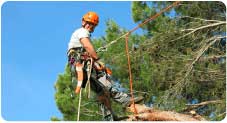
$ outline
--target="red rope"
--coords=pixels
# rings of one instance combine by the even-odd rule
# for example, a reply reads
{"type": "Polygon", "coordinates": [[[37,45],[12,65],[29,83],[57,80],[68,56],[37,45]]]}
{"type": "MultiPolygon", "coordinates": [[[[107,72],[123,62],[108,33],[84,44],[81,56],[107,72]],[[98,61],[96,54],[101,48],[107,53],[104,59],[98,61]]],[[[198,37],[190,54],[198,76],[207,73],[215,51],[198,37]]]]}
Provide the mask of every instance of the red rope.
{"type": "Polygon", "coordinates": [[[158,13],[153,16],[152,16],[144,21],[144,22],[141,23],[136,27],[129,31],[126,35],[125,40],[125,44],[126,52],[128,63],[129,76],[130,82],[130,89],[131,99],[134,110],[134,117],[137,113],[137,109],[136,111],[135,105],[133,93],[133,82],[131,69],[130,62],[129,50],[128,45],[128,38],[130,34],[136,30],[150,21],[153,20],[159,16],[164,12],[175,6],[177,6],[180,2],[181,1],[177,1],[175,2],[162,10],[158,13]]]}
{"type": "Polygon", "coordinates": [[[128,63],[129,76],[130,82],[130,88],[131,100],[129,100],[133,102],[132,103],[134,110],[134,115],[138,114],[137,113],[137,109],[136,111],[135,105],[133,93],[133,83],[132,85],[133,82],[131,70],[130,59],[129,52],[128,48],[129,50],[128,45],[128,35],[129,37],[130,33],[128,33],[125,38],[125,44],[126,52],[128,63]]]}
{"type": "Polygon", "coordinates": [[[129,31],[129,33],[131,33],[135,31],[136,30],[150,21],[153,20],[159,16],[166,11],[167,11],[172,8],[176,6],[181,2],[179,1],[175,1],[174,3],[163,9],[158,13],[153,16],[152,16],[144,21],[144,22],[141,23],[136,27],[129,31]]]}

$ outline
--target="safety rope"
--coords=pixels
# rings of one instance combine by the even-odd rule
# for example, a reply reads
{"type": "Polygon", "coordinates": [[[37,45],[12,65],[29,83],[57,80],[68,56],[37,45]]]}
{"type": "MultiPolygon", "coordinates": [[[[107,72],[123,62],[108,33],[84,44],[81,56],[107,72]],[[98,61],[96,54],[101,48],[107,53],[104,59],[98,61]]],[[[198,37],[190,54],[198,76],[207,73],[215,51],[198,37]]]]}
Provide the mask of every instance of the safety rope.
{"type": "Polygon", "coordinates": [[[147,23],[153,20],[159,16],[163,13],[176,6],[181,2],[179,1],[175,1],[174,3],[161,10],[161,11],[153,16],[152,16],[144,21],[144,22],[141,23],[137,26],[128,32],[130,33],[134,32],[136,30],[147,23]]]}
{"type": "Polygon", "coordinates": [[[125,33],[125,34],[116,39],[112,41],[106,45],[102,47],[98,48],[96,52],[99,53],[97,52],[102,52],[107,51],[107,48],[118,41],[119,40],[127,35],[129,33],[125,33]]]}
{"type": "Polygon", "coordinates": [[[108,44],[102,47],[98,48],[97,52],[103,51],[113,44],[115,43],[122,38],[125,37],[125,44],[126,52],[128,63],[129,75],[130,83],[130,87],[131,99],[134,110],[134,117],[137,113],[137,109],[136,111],[135,105],[133,93],[133,82],[131,69],[130,62],[130,58],[128,44],[128,38],[130,34],[142,26],[146,24],[152,20],[153,20],[159,16],[163,13],[176,6],[181,2],[179,1],[175,1],[174,3],[161,10],[161,11],[153,16],[152,16],[144,21],[144,22],[141,23],[137,26],[125,34],[121,36],[115,40],[112,41],[108,44]]]}
{"type": "Polygon", "coordinates": [[[133,82],[131,70],[130,59],[129,52],[128,48],[129,50],[128,45],[128,37],[130,33],[127,33],[126,37],[125,38],[125,44],[126,52],[128,63],[129,74],[130,86],[130,91],[131,97],[130,101],[132,101],[132,103],[134,110],[134,117],[137,113],[137,111],[135,107],[135,104],[133,92],[133,83],[132,85],[133,82]]]}
{"type": "Polygon", "coordinates": [[[128,38],[130,34],[136,30],[150,21],[156,18],[162,14],[164,12],[177,5],[181,2],[179,1],[175,1],[174,3],[162,10],[158,13],[156,15],[152,16],[151,17],[147,19],[136,27],[131,30],[127,33],[126,34],[125,41],[126,49],[126,53],[128,61],[129,76],[130,82],[130,87],[131,99],[134,110],[134,116],[136,116],[137,112],[136,107],[135,109],[135,105],[133,93],[133,82],[131,68],[130,63],[131,65],[130,60],[129,52],[128,43],[128,38]]]}

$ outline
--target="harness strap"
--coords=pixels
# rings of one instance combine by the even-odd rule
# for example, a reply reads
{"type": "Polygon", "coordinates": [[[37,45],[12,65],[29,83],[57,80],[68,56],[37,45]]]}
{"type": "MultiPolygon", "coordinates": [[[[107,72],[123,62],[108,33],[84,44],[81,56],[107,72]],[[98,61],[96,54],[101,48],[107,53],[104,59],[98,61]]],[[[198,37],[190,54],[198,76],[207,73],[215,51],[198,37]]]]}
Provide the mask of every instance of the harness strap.
{"type": "Polygon", "coordinates": [[[90,98],[90,91],[91,87],[90,89],[91,84],[90,86],[90,80],[91,72],[93,64],[91,63],[93,63],[93,59],[91,58],[88,59],[91,61],[87,62],[87,70],[86,68],[87,74],[87,79],[88,77],[87,82],[85,86],[85,93],[87,89],[88,90],[88,94],[87,97],[90,98]]]}

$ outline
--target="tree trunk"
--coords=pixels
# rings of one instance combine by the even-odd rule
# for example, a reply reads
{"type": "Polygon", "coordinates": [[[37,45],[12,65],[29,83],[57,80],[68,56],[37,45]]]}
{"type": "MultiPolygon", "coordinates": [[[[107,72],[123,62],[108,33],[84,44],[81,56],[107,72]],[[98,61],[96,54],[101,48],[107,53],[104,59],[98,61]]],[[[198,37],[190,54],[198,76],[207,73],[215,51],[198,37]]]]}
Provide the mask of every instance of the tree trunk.
{"type": "MultiPolygon", "coordinates": [[[[205,120],[204,118],[199,115],[195,114],[192,115],[188,114],[182,114],[171,111],[164,111],[158,110],[151,108],[147,107],[144,105],[135,104],[136,109],[137,113],[134,117],[134,115],[129,115],[127,121],[201,121],[205,120]]],[[[132,106],[127,109],[130,112],[134,112],[134,110],[133,106],[132,106]]]]}

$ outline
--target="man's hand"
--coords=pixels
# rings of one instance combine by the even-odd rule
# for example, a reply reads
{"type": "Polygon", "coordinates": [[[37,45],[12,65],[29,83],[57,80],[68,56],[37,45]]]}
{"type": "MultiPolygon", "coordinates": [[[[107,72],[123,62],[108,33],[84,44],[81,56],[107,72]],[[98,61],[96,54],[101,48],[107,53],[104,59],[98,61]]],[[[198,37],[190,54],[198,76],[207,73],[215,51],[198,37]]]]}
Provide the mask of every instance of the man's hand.
{"type": "Polygon", "coordinates": [[[94,64],[96,69],[99,70],[103,70],[105,68],[105,64],[102,59],[100,59],[94,62],[94,64]]]}

